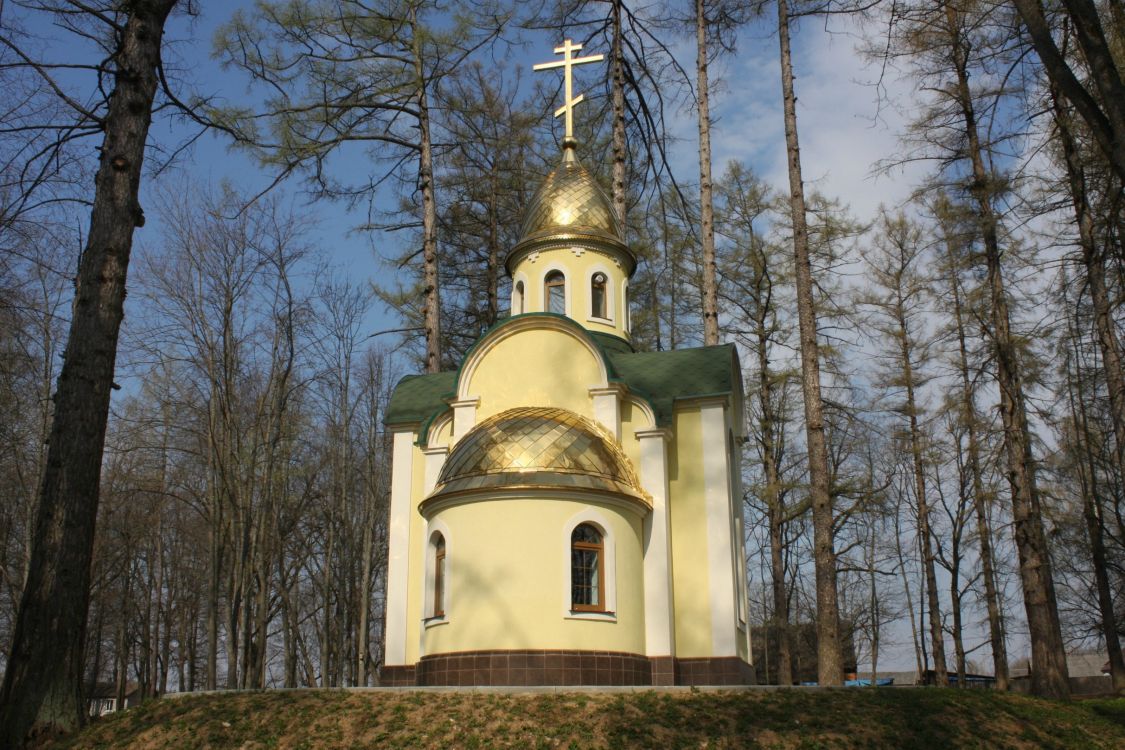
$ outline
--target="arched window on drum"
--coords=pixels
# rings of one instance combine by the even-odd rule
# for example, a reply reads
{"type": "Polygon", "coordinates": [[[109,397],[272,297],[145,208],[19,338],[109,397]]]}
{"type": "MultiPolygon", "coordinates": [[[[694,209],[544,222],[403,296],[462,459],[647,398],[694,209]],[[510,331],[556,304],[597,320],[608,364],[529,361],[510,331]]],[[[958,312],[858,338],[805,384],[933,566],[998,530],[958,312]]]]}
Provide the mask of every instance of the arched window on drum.
{"type": "Polygon", "coordinates": [[[608,310],[607,287],[608,280],[605,274],[601,272],[597,272],[591,278],[591,288],[590,292],[591,304],[591,313],[592,317],[603,319],[608,319],[608,310]]]}
{"type": "Polygon", "coordinates": [[[564,274],[560,271],[554,269],[545,276],[544,287],[545,311],[560,314],[566,314],[566,283],[564,274]]]}

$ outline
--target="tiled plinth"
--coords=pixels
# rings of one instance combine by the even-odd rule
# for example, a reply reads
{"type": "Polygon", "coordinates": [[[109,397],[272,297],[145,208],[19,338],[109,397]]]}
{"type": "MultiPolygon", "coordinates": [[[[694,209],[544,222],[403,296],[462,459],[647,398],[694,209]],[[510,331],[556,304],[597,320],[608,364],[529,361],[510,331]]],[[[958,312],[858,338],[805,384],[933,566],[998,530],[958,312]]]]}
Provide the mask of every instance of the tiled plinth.
{"type": "Polygon", "coordinates": [[[631,653],[598,651],[537,650],[506,650],[461,652],[426,656],[416,665],[382,667],[381,684],[385,686],[580,686],[711,685],[742,685],[754,683],[754,669],[736,657],[682,659],[670,657],[649,657],[631,653]]]}

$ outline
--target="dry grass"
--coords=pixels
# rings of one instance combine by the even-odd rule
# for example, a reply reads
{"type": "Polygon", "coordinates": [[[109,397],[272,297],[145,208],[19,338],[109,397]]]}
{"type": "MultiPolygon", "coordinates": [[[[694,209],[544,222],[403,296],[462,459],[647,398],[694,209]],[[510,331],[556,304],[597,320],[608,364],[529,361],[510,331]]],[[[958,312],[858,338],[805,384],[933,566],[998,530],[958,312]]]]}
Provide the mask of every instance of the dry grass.
{"type": "Polygon", "coordinates": [[[1048,748],[1125,748],[1125,699],[1056,703],[1011,694],[933,689],[828,690],[822,691],[676,692],[527,694],[307,691],[214,694],[156,701],[97,722],[75,737],[49,745],[50,749],[107,748],[138,750],[237,748],[241,750],[339,748],[727,748],[765,748],[812,750],[816,748],[1010,748],[1017,750],[1048,748]]]}

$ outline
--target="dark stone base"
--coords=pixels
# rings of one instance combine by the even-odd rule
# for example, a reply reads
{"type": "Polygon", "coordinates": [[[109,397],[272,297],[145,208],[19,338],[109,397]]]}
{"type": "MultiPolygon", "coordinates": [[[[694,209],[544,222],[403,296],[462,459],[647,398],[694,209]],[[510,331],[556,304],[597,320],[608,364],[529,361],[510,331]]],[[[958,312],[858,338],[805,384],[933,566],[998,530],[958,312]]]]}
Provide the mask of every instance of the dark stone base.
{"type": "Polygon", "coordinates": [[[385,687],[409,687],[417,686],[417,677],[415,665],[395,666],[390,666],[384,665],[379,668],[379,685],[385,687]]]}
{"type": "Polygon", "coordinates": [[[649,659],[640,655],[617,652],[589,651],[547,651],[514,650],[510,651],[479,651],[423,656],[418,665],[418,685],[459,685],[524,686],[547,685],[647,685],[651,681],[649,659]]]}
{"type": "Polygon", "coordinates": [[[654,686],[670,686],[676,684],[675,677],[675,659],[670,656],[665,657],[653,657],[649,658],[651,674],[651,679],[650,684],[654,686]]]}
{"type": "Polygon", "coordinates": [[[756,677],[754,667],[737,657],[717,657],[713,658],[699,658],[675,659],[675,685],[749,685],[756,684],[756,677]]]}
{"type": "Polygon", "coordinates": [[[382,667],[380,684],[389,686],[602,686],[739,685],[755,684],[754,668],[737,657],[679,659],[671,657],[648,657],[637,654],[618,652],[566,650],[493,650],[436,654],[423,657],[417,665],[382,667]]]}

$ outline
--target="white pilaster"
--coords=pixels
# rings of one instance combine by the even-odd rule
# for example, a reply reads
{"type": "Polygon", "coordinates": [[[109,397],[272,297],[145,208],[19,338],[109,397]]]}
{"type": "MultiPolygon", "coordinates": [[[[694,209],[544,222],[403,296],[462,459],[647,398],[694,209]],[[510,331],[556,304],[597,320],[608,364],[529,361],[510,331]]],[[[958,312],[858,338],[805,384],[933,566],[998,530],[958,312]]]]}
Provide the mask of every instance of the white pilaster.
{"type": "Polygon", "coordinates": [[[424,470],[423,497],[428,497],[433,491],[448,454],[449,449],[446,445],[436,447],[423,449],[425,465],[424,470]]]}
{"type": "Polygon", "coordinates": [[[393,432],[392,467],[388,551],[385,639],[385,664],[393,666],[405,665],[406,655],[407,609],[407,597],[409,574],[409,534],[411,506],[410,500],[413,471],[412,465],[415,434],[410,428],[393,432]]]}
{"type": "Polygon", "coordinates": [[[668,431],[664,429],[638,430],[635,434],[640,443],[640,479],[643,489],[651,496],[653,508],[643,521],[646,656],[674,656],[674,625],[670,530],[669,523],[667,463],[666,459],[668,431]]]}
{"type": "Polygon", "coordinates": [[[735,572],[733,567],[731,496],[730,475],[727,451],[727,433],[724,402],[716,401],[701,406],[702,432],[702,461],[704,477],[705,508],[708,537],[707,554],[710,582],[710,601],[713,656],[737,656],[737,628],[735,572]]]}
{"type": "Polygon", "coordinates": [[[593,402],[593,412],[595,420],[608,430],[620,444],[621,440],[620,398],[621,394],[620,388],[613,386],[607,387],[593,387],[588,390],[593,402]]]}
{"type": "Polygon", "coordinates": [[[453,433],[451,443],[455,443],[475,425],[477,409],[481,400],[477,397],[450,402],[454,415],[453,433]]]}

